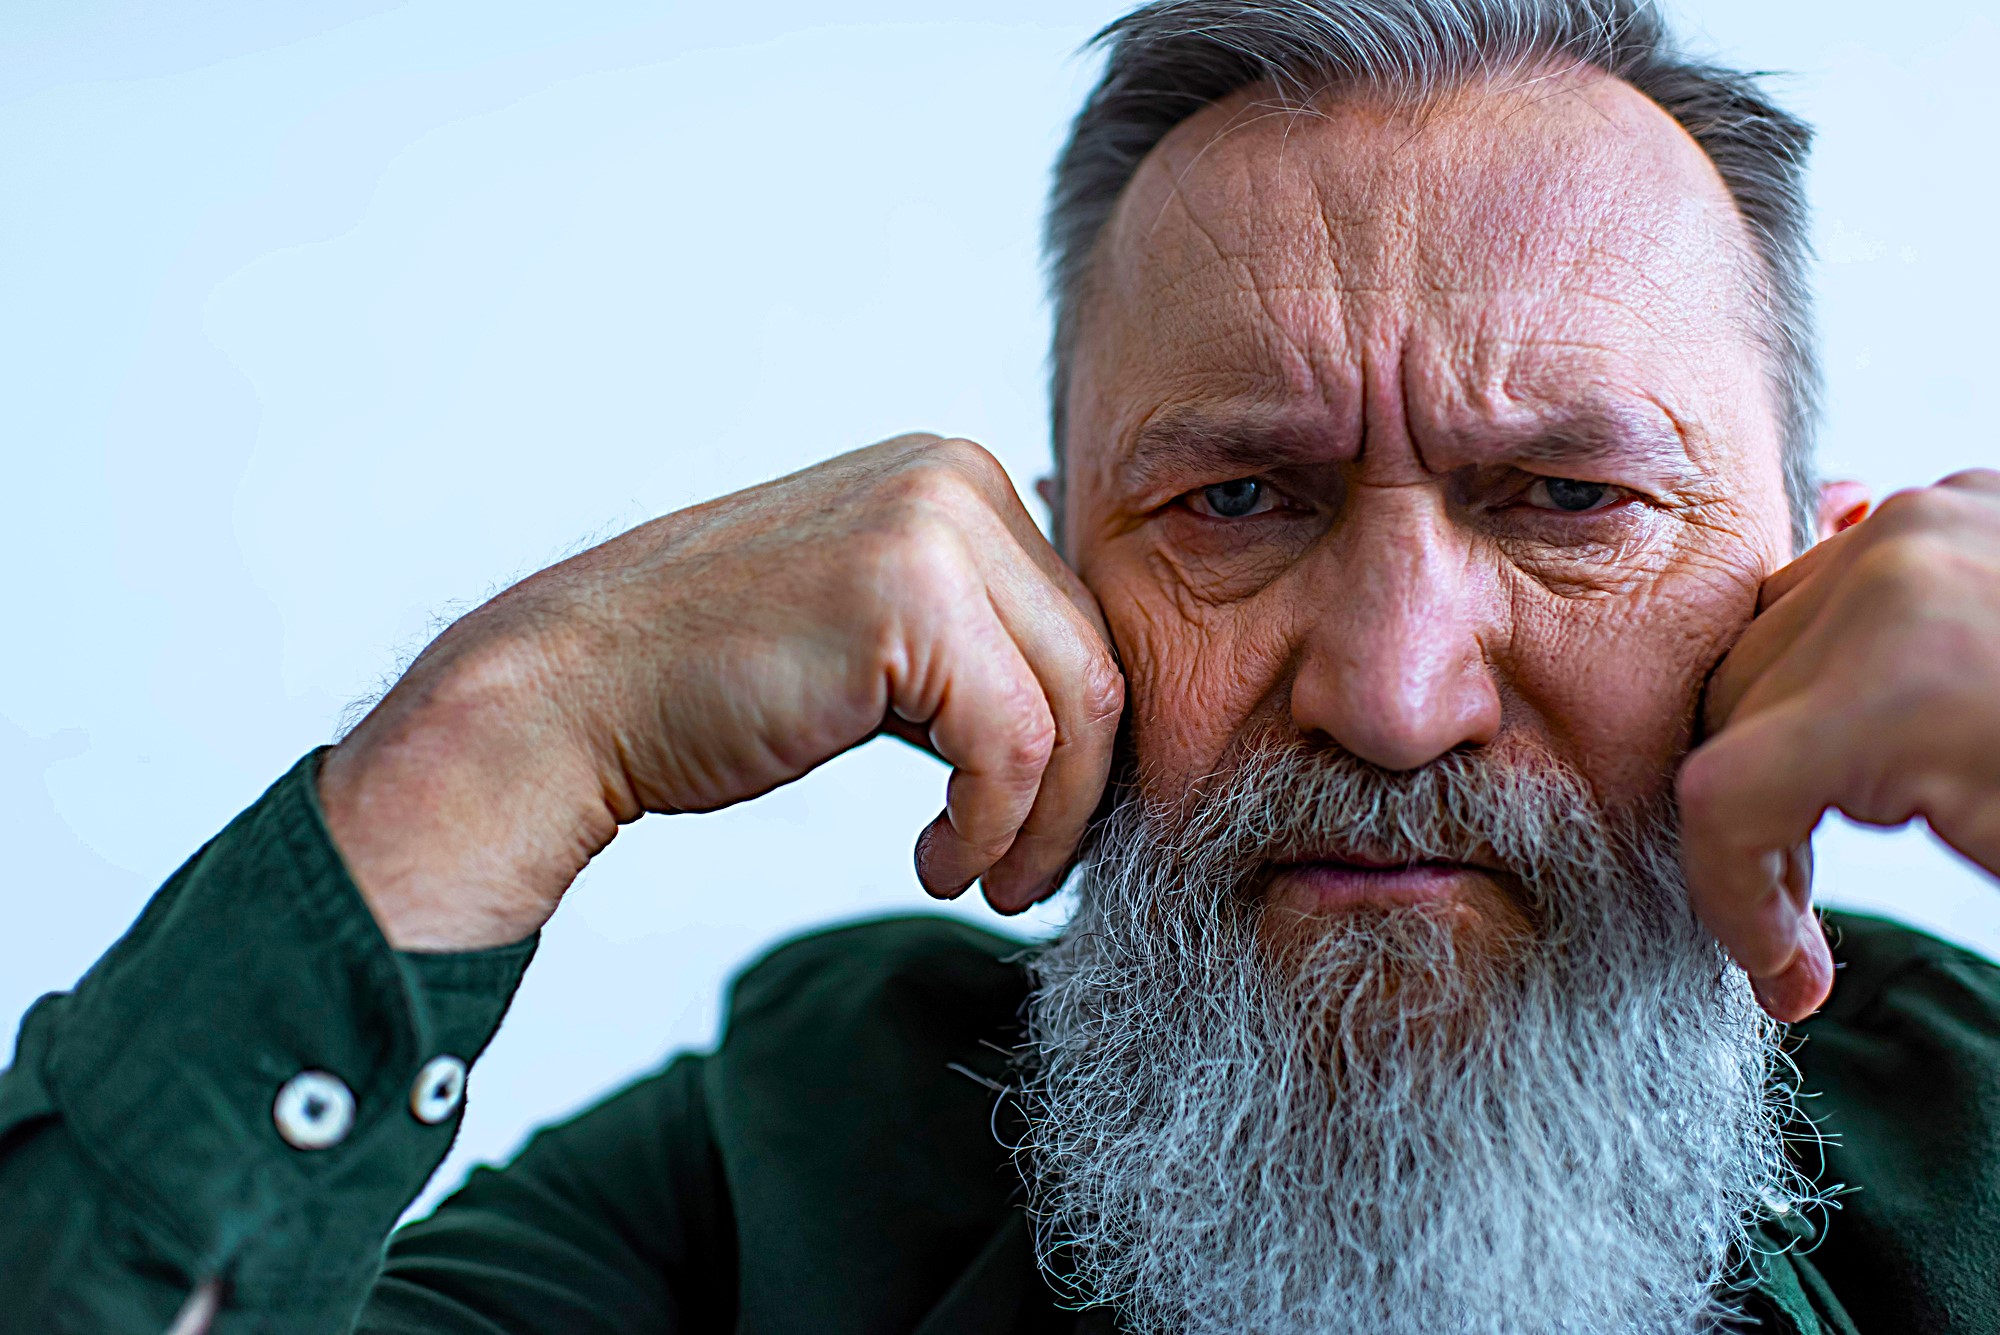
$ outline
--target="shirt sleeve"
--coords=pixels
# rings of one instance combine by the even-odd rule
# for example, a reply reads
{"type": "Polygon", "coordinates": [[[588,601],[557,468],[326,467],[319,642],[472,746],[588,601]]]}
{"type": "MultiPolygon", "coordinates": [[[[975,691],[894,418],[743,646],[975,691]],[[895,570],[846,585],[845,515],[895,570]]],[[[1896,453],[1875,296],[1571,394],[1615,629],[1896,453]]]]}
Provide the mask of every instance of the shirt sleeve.
{"type": "Polygon", "coordinates": [[[447,1152],[461,1116],[464,1073],[493,1036],[536,942],[453,956],[398,953],[388,946],[338,856],[316,801],[317,752],[307,757],[168,880],[131,928],[70,992],[43,998],[23,1020],[13,1065],[0,1078],[0,1335],[160,1335],[204,1285],[222,1294],[214,1334],[347,1331],[376,1279],[387,1233],[447,1152]]]}
{"type": "Polygon", "coordinates": [[[397,1231],[381,1276],[356,1327],[357,1335],[625,1335],[640,1330],[666,1335],[721,1334],[737,1329],[738,1261],[734,1213],[710,1117],[707,1083],[711,1058],[682,1055],[661,1073],[643,1079],[564,1123],[540,1130],[506,1168],[476,1168],[465,1185],[432,1214],[397,1231]]]}

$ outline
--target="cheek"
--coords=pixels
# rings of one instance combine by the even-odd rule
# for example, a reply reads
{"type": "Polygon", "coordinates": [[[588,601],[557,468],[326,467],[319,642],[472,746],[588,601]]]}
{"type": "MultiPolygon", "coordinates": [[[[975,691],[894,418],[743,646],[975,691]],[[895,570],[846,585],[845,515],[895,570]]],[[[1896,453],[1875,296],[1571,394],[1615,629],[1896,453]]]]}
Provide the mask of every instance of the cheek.
{"type": "Polygon", "coordinates": [[[1577,766],[1607,805],[1622,807],[1669,791],[1680,759],[1692,743],[1700,695],[1708,674],[1754,612],[1758,583],[1754,574],[1718,568],[1670,573],[1644,591],[1608,599],[1558,599],[1524,594],[1515,608],[1514,632],[1498,667],[1518,705],[1557,752],[1577,766]]]}
{"type": "Polygon", "coordinates": [[[1126,670],[1128,730],[1134,755],[1148,788],[1167,796],[1220,766],[1236,739],[1283,708],[1283,684],[1291,653],[1282,618],[1260,598],[1222,608],[1191,604],[1150,578],[1121,580],[1096,570],[1091,581],[1126,670]]]}

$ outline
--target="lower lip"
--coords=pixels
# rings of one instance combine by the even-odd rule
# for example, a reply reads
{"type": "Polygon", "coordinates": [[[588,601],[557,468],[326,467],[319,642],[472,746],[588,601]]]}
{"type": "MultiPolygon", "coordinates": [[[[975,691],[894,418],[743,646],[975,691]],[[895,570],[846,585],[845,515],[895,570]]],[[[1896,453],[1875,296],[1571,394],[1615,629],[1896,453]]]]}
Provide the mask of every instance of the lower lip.
{"type": "Polygon", "coordinates": [[[1269,888],[1271,894],[1308,911],[1328,912],[1365,906],[1437,903],[1461,897],[1485,876],[1475,868],[1454,864],[1422,864],[1401,867],[1371,868],[1340,863],[1316,862],[1287,865],[1279,869],[1269,888]]]}

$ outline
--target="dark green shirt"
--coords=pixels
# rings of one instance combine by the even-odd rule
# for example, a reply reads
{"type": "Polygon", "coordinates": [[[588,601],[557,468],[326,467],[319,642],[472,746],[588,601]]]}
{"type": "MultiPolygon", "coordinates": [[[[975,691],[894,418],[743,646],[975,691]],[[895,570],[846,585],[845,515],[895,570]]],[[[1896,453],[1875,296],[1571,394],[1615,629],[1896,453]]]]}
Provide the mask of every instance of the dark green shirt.
{"type": "MultiPolygon", "coordinates": [[[[1071,1311],[1036,1268],[1006,1141],[1008,1105],[997,1097],[1026,991],[1019,943],[941,918],[905,918],[842,928],[785,945],[740,977],[718,1051],[679,1059],[567,1123],[542,1130],[506,1169],[481,1169],[431,1216],[384,1237],[446,1152],[458,1117],[421,1121],[418,1075],[440,1055],[475,1060],[501,1019],[533,946],[454,956],[398,954],[386,945],[340,862],[315,805],[310,756],[182,868],[73,993],[43,999],[23,1021],[15,1065],[0,1076],[0,1331],[8,1335],[160,1335],[199,1282],[227,1281],[217,1332],[922,1332],[926,1335],[1110,1331],[1106,1313],[1071,1311]],[[280,1134],[273,1100],[302,1070],[327,1072],[353,1093],[352,1129],[324,1149],[297,1149],[280,1134]]],[[[1742,1262],[1751,1311],[1778,1332],[2000,1332],[2000,969],[1953,947],[1884,921],[1829,914],[1842,969],[1831,1006],[1800,1028],[1796,1056],[1831,1148],[1808,1171],[1848,1190],[1824,1221],[1785,1212],[1759,1225],[1765,1248],[1742,1262]]]]}

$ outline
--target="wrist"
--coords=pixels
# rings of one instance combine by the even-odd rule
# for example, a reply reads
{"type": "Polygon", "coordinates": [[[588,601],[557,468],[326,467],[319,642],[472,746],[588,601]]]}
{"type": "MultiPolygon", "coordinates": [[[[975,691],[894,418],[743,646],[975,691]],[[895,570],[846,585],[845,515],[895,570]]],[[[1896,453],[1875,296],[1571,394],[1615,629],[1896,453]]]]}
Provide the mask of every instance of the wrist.
{"type": "Polygon", "coordinates": [[[592,766],[547,717],[533,686],[516,670],[421,662],[349,735],[325,755],[318,777],[318,792],[329,831],[368,907],[392,946],[402,950],[443,952],[484,949],[520,941],[541,927],[579,871],[617,832],[592,766]]]}

